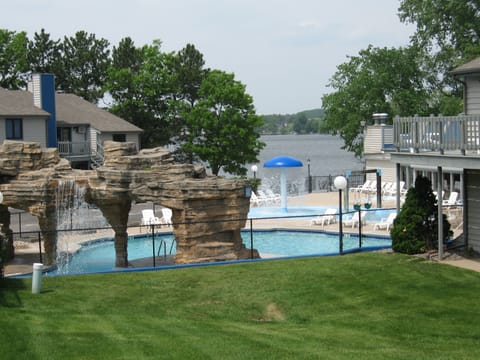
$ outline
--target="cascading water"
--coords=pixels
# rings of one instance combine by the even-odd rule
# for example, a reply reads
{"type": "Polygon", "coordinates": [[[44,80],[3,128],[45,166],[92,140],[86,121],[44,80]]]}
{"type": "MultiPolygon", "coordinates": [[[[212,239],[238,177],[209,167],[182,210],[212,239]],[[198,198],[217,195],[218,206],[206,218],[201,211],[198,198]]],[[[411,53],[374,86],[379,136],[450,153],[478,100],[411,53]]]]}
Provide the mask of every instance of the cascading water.
{"type": "Polygon", "coordinates": [[[85,200],[86,188],[69,179],[70,180],[59,180],[56,193],[57,231],[57,251],[56,262],[59,269],[68,269],[69,255],[71,252],[76,250],[79,236],[88,232],[95,231],[96,228],[105,227],[109,224],[103,216],[100,210],[92,207],[85,200]]]}

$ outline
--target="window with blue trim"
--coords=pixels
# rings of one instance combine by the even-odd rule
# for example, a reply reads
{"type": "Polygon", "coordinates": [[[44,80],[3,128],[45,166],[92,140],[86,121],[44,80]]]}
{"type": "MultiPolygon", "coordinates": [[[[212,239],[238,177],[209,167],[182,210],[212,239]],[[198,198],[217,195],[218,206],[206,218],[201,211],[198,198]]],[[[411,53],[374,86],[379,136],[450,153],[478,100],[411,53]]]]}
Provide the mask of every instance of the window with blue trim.
{"type": "Polygon", "coordinates": [[[6,121],[6,139],[13,140],[23,140],[23,122],[21,118],[7,118],[6,121]]]}

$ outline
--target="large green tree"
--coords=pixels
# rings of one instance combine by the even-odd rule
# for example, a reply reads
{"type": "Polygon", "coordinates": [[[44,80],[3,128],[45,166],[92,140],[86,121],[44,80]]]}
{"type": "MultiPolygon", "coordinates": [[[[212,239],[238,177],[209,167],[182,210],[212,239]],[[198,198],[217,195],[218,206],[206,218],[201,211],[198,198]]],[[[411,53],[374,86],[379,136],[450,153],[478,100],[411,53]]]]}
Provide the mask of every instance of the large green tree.
{"type": "Polygon", "coordinates": [[[400,19],[404,22],[416,24],[416,31],[412,39],[414,43],[427,48],[434,54],[439,65],[446,66],[442,69],[447,72],[451,67],[480,56],[480,2],[476,0],[402,0],[399,10],[400,19]]]}
{"type": "Polygon", "coordinates": [[[429,70],[426,80],[431,88],[432,95],[440,103],[436,113],[449,114],[455,114],[461,111],[461,106],[463,94],[462,85],[453,78],[449,72],[455,67],[480,56],[480,2],[468,0],[402,0],[399,10],[399,15],[402,22],[416,24],[416,30],[412,38],[412,44],[425,50],[424,67],[429,70]]]}
{"type": "Polygon", "coordinates": [[[25,87],[26,83],[25,73],[28,69],[27,52],[27,47],[28,39],[25,32],[17,32],[4,29],[0,29],[0,87],[15,90],[25,87]]]}
{"type": "Polygon", "coordinates": [[[361,131],[361,122],[371,119],[373,113],[380,112],[387,113],[391,116],[399,115],[428,114],[431,109],[430,98],[425,86],[424,80],[426,75],[419,63],[419,50],[411,47],[403,48],[377,48],[370,45],[368,48],[360,51],[358,56],[350,56],[348,62],[339,65],[328,85],[336,91],[323,96],[322,100],[325,111],[325,116],[323,122],[323,129],[335,134],[339,134],[344,141],[347,150],[355,152],[358,157],[363,151],[362,139],[359,135],[361,131]]]}
{"type": "Polygon", "coordinates": [[[234,79],[234,75],[218,70],[211,70],[203,81],[198,92],[200,99],[188,115],[187,120],[187,130],[189,138],[182,146],[186,151],[195,153],[202,161],[206,162],[214,175],[218,175],[221,169],[228,173],[239,175],[245,175],[247,171],[244,164],[257,162],[257,158],[261,149],[265,146],[259,139],[258,129],[262,124],[261,116],[256,115],[252,97],[246,93],[244,84],[234,79]]]}
{"type": "Polygon", "coordinates": [[[175,114],[170,125],[174,127],[174,133],[170,140],[172,144],[176,147],[175,156],[177,161],[192,163],[199,159],[193,152],[188,152],[186,147],[182,147],[182,144],[188,141],[188,135],[186,119],[200,99],[199,90],[203,81],[210,70],[204,67],[205,63],[203,58],[203,54],[191,44],[187,44],[184,48],[174,55],[172,72],[174,77],[175,89],[173,96],[172,106],[175,108],[175,114]]]}
{"type": "Polygon", "coordinates": [[[109,76],[107,88],[114,101],[111,111],[143,129],[142,140],[142,147],[151,147],[169,144],[171,138],[175,133],[175,126],[171,126],[175,115],[176,108],[173,104],[173,95],[175,91],[175,80],[172,72],[173,62],[173,54],[161,52],[161,42],[156,40],[150,45],[146,45],[141,48],[136,48],[132,40],[127,38],[121,41],[118,47],[114,48],[112,64],[108,72],[109,76]]]}
{"type": "Polygon", "coordinates": [[[62,62],[63,73],[56,73],[56,85],[58,89],[81,96],[86,100],[95,103],[104,96],[105,91],[104,87],[109,66],[110,58],[109,42],[105,39],[97,39],[95,34],[90,34],[84,31],[78,31],[75,36],[69,37],[64,37],[62,44],[62,62]]]}
{"type": "Polygon", "coordinates": [[[44,29],[41,29],[40,33],[35,32],[33,39],[28,42],[28,58],[29,70],[33,73],[40,73],[63,74],[61,49],[60,40],[53,40],[50,38],[50,34],[46,33],[44,29]]]}

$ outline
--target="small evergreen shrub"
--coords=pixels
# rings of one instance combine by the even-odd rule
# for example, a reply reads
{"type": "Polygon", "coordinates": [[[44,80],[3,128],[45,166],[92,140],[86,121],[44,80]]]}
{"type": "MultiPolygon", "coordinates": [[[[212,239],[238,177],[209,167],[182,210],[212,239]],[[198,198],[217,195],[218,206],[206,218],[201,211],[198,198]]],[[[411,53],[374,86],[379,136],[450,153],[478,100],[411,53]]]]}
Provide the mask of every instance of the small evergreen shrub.
{"type": "MultiPolygon", "coordinates": [[[[400,212],[395,219],[394,224],[390,232],[392,240],[392,249],[397,252],[409,254],[414,254],[437,248],[438,230],[438,222],[437,218],[438,210],[437,200],[432,190],[432,185],[430,180],[422,175],[416,178],[414,187],[409,189],[407,193],[405,202],[400,212]]],[[[443,214],[443,224],[444,244],[452,235],[450,224],[443,214]]]]}

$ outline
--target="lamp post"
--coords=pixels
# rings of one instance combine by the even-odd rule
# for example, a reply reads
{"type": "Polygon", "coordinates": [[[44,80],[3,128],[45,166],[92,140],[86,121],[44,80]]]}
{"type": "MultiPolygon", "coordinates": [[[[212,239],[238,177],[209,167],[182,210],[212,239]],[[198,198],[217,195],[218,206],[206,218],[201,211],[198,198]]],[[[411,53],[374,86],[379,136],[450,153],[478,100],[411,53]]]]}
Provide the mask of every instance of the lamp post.
{"type": "Polygon", "coordinates": [[[258,170],[258,166],[257,165],[253,165],[251,166],[251,170],[253,173],[253,178],[256,179],[256,174],[258,170]]]}
{"type": "Polygon", "coordinates": [[[342,190],[344,190],[345,189],[347,185],[347,181],[345,177],[341,176],[337,176],[334,180],[334,185],[337,190],[338,188],[339,194],[339,252],[341,256],[343,253],[343,234],[342,213],[342,190]]]}
{"type": "Polygon", "coordinates": [[[310,169],[310,158],[307,158],[307,165],[308,181],[308,192],[311,193],[312,193],[312,181],[310,169]]]}

